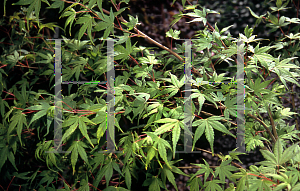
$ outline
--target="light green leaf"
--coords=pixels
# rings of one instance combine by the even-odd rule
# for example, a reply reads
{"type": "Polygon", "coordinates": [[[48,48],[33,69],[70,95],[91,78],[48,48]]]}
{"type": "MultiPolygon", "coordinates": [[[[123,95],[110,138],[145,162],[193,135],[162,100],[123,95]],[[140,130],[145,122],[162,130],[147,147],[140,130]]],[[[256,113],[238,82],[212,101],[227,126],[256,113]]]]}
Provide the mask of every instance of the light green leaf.
{"type": "Polygon", "coordinates": [[[172,27],[170,30],[166,32],[166,37],[170,37],[174,39],[179,39],[179,35],[181,31],[175,30],[173,31],[172,27]]]}
{"type": "Polygon", "coordinates": [[[95,21],[94,21],[93,17],[92,17],[88,14],[86,15],[85,15],[81,17],[80,16],[76,23],[77,24],[83,24],[79,30],[78,36],[78,40],[80,40],[85,32],[87,32],[88,35],[92,43],[93,43],[91,32],[92,30],[92,26],[95,21]]]}
{"type": "Polygon", "coordinates": [[[126,166],[125,171],[125,182],[129,190],[131,190],[131,176],[130,171],[128,166],[126,166]]]}
{"type": "Polygon", "coordinates": [[[199,126],[196,130],[194,139],[193,143],[193,147],[192,150],[194,150],[194,148],[195,144],[200,137],[201,137],[204,132],[205,128],[205,122],[202,120],[198,120],[193,122],[193,127],[195,124],[195,126],[199,124],[199,126]]]}
{"type": "Polygon", "coordinates": [[[180,126],[178,123],[176,123],[172,131],[172,135],[173,149],[173,160],[175,157],[176,146],[180,136],[181,131],[180,126]]]}
{"type": "Polygon", "coordinates": [[[68,137],[75,131],[79,123],[79,119],[77,117],[75,121],[74,119],[74,123],[68,128],[64,134],[63,133],[62,139],[60,144],[68,137]]]}
{"type": "Polygon", "coordinates": [[[164,171],[168,179],[175,188],[177,191],[178,191],[177,184],[176,186],[175,178],[172,172],[168,169],[164,168],[164,171]]]}
{"type": "Polygon", "coordinates": [[[210,144],[211,150],[213,154],[214,152],[213,146],[214,140],[214,131],[211,125],[206,122],[208,121],[204,122],[206,123],[205,132],[206,138],[210,144]]]}
{"type": "Polygon", "coordinates": [[[0,170],[1,170],[8,157],[9,153],[9,149],[8,146],[5,146],[5,148],[4,146],[0,152],[0,170]]]}
{"type": "Polygon", "coordinates": [[[94,146],[91,141],[88,135],[87,131],[87,127],[84,121],[84,117],[80,117],[79,120],[79,128],[82,134],[89,142],[92,146],[94,149],[94,146]]]}
{"type": "Polygon", "coordinates": [[[281,160],[283,151],[283,147],[281,143],[280,139],[278,139],[275,144],[274,151],[274,153],[276,160],[277,163],[278,165],[281,160]]]}

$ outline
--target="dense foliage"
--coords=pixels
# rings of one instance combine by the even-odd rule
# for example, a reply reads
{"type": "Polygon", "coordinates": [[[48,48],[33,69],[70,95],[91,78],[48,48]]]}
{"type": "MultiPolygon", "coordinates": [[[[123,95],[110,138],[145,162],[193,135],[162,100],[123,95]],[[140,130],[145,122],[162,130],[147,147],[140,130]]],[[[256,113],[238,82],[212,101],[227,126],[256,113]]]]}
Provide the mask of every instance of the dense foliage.
{"type": "Polygon", "coordinates": [[[299,37],[300,19],[298,19],[299,5],[295,18],[284,17],[284,11],[297,4],[293,2],[277,0],[269,2],[271,12],[258,16],[250,9],[251,14],[257,19],[256,24],[265,24],[271,28],[271,32],[281,31],[281,35],[276,40],[264,46],[259,43],[267,39],[259,39],[253,34],[255,29],[247,26],[238,38],[231,35],[228,27],[221,29],[207,21],[207,15],[219,13],[184,0],[180,3],[185,8],[175,15],[166,36],[170,38],[175,48],[170,49],[155,41],[138,29],[139,18],[128,14],[128,21],[121,16],[129,0],[105,2],[102,6],[102,0],[79,0],[75,1],[59,0],[21,0],[15,5],[24,5],[21,10],[1,20],[1,30],[5,35],[1,36],[0,79],[1,98],[0,111],[2,119],[0,126],[0,155],[1,189],[14,190],[139,190],[144,187],[150,190],[167,189],[165,183],[169,182],[177,189],[174,175],[179,174],[190,177],[186,186],[192,190],[291,190],[295,191],[300,189],[300,175],[299,170],[300,158],[298,141],[300,132],[298,124],[290,126],[284,120],[290,117],[296,117],[295,108],[283,108],[281,98],[286,92],[293,93],[288,87],[289,83],[299,86],[299,37]],[[106,150],[107,104],[105,99],[108,85],[92,83],[63,85],[62,98],[62,108],[54,108],[54,41],[48,40],[45,34],[49,29],[54,31],[55,23],[44,23],[40,16],[41,3],[52,9],[59,9],[60,17],[65,19],[64,31],[74,38],[68,39],[62,35],[62,81],[106,81],[107,57],[107,46],[105,39],[116,39],[114,45],[115,89],[115,142],[116,152],[99,153],[106,150]],[[185,86],[185,44],[180,40],[180,31],[170,28],[183,17],[189,19],[189,23],[200,22],[205,26],[192,40],[192,83],[191,97],[193,150],[199,150],[220,157],[219,166],[210,166],[205,160],[200,164],[193,164],[194,168],[200,168],[195,174],[185,174],[176,163],[181,160],[175,151],[182,151],[184,143],[185,105],[184,90],[185,86]],[[214,153],[214,136],[217,131],[235,138],[237,114],[237,88],[235,83],[219,83],[225,81],[235,82],[237,73],[237,42],[242,40],[244,53],[245,89],[245,143],[247,152],[259,148],[265,159],[247,169],[240,166],[238,156],[244,153],[234,151],[227,155],[214,153]],[[62,136],[60,149],[66,153],[54,152],[54,109],[62,109],[62,136]],[[137,38],[145,38],[157,47],[147,47],[135,42],[137,38]],[[209,141],[210,151],[201,148],[201,141],[209,141]],[[218,71],[214,68],[223,63],[229,66],[218,71]],[[210,106],[210,111],[203,111],[203,105],[210,106]],[[217,82],[217,83],[197,83],[202,81],[217,82]]]}

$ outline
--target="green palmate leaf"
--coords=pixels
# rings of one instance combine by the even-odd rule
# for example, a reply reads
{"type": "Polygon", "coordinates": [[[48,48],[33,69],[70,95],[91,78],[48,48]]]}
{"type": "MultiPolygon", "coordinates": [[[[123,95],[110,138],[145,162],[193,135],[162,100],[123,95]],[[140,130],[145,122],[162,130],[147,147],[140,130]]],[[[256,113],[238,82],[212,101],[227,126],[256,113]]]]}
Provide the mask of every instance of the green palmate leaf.
{"type": "Polygon", "coordinates": [[[165,140],[159,137],[153,133],[151,132],[145,132],[147,135],[151,137],[154,142],[153,147],[158,149],[158,152],[160,156],[164,161],[169,168],[172,169],[172,167],[171,167],[167,158],[167,153],[166,148],[168,148],[172,150],[172,149],[169,143],[165,140]]]}
{"type": "Polygon", "coordinates": [[[156,154],[156,150],[152,147],[151,147],[148,149],[146,163],[145,168],[147,171],[148,166],[153,158],[156,154]]]}
{"type": "Polygon", "coordinates": [[[148,56],[146,57],[142,57],[139,59],[141,62],[142,63],[157,64],[158,64],[158,60],[154,58],[156,57],[154,56],[148,56]]]}
{"type": "MultiPolygon", "coordinates": [[[[10,153],[9,151],[8,158],[10,162],[14,167],[17,171],[18,170],[15,163],[15,157],[12,151],[10,153]]],[[[0,169],[1,171],[1,166],[0,169]]]]}
{"type": "Polygon", "coordinates": [[[249,180],[248,174],[245,169],[240,169],[241,172],[236,173],[232,175],[232,178],[236,179],[238,178],[242,178],[238,181],[237,185],[236,190],[245,190],[245,188],[246,186],[248,190],[249,186],[248,178],[249,180]]]}
{"type": "Polygon", "coordinates": [[[47,114],[50,107],[50,105],[48,103],[44,102],[40,102],[41,105],[38,105],[32,106],[26,109],[29,110],[41,110],[35,114],[34,115],[31,120],[29,124],[29,127],[32,123],[33,122],[47,114]]]}
{"type": "Polygon", "coordinates": [[[49,151],[49,152],[46,156],[46,161],[47,167],[51,169],[50,167],[54,166],[52,165],[56,166],[59,170],[61,170],[57,165],[57,160],[58,160],[56,156],[54,155],[57,155],[53,152],[55,152],[55,149],[54,148],[50,148],[49,151]]]}
{"type": "Polygon", "coordinates": [[[59,0],[55,0],[51,5],[52,6],[48,7],[49,9],[54,8],[52,9],[59,8],[59,13],[61,13],[61,12],[64,8],[64,2],[59,0]]]}
{"type": "Polygon", "coordinates": [[[127,9],[128,9],[128,7],[124,7],[120,9],[116,12],[114,12],[114,16],[116,17],[117,16],[127,9]]]}
{"type": "MultiPolygon", "coordinates": [[[[175,20],[172,20],[171,24],[170,22],[170,27],[174,27],[172,26],[177,23],[182,17],[182,13],[179,9],[179,14],[177,14],[173,15],[174,19],[175,20]]],[[[175,1],[177,0],[173,0],[175,1]]]]}
{"type": "Polygon", "coordinates": [[[134,44],[132,47],[131,40],[128,38],[126,42],[126,48],[120,45],[115,46],[115,50],[117,53],[116,57],[115,55],[115,60],[119,60],[122,59],[122,61],[121,62],[128,58],[128,56],[132,53],[134,46],[134,44]]]}
{"type": "Polygon", "coordinates": [[[254,84],[252,83],[250,83],[250,88],[254,90],[254,92],[257,96],[261,98],[261,93],[269,93],[269,90],[265,89],[269,84],[272,80],[264,81],[266,82],[261,82],[261,79],[259,78],[258,77],[254,84]]]}
{"type": "Polygon", "coordinates": [[[160,127],[161,128],[156,129],[154,133],[157,135],[164,133],[172,129],[173,127],[172,134],[173,152],[173,159],[175,156],[176,146],[180,136],[180,123],[182,123],[178,120],[169,118],[163,118],[165,119],[160,119],[154,122],[159,123],[166,123],[160,127]]]}
{"type": "Polygon", "coordinates": [[[0,163],[0,170],[1,170],[8,157],[9,153],[9,149],[8,146],[6,146],[2,148],[0,152],[1,156],[0,154],[0,160],[1,158],[0,163]]]}
{"type": "Polygon", "coordinates": [[[91,39],[93,39],[91,34],[93,23],[95,22],[93,17],[92,17],[88,14],[81,17],[77,20],[76,24],[83,24],[80,29],[78,35],[78,40],[80,40],[85,32],[87,32],[88,35],[90,39],[92,44],[93,44],[93,40],[91,39]]]}
{"type": "Polygon", "coordinates": [[[282,0],[277,0],[276,3],[277,8],[280,8],[282,5],[282,0]]]}
{"type": "Polygon", "coordinates": [[[187,186],[190,186],[190,191],[199,191],[199,187],[201,186],[199,186],[200,184],[203,188],[203,185],[200,178],[196,177],[194,178],[189,180],[189,183],[188,181],[187,186]]]}
{"type": "Polygon", "coordinates": [[[127,165],[126,167],[125,170],[125,182],[129,190],[131,190],[131,174],[129,169],[127,165]]]}
{"type": "Polygon", "coordinates": [[[234,25],[230,25],[230,26],[224,28],[220,31],[220,35],[227,31],[227,30],[233,26],[234,25]]]}
{"type": "Polygon", "coordinates": [[[9,127],[7,133],[9,135],[15,130],[16,130],[19,140],[22,146],[22,139],[21,135],[24,125],[27,126],[27,124],[25,114],[21,113],[21,111],[17,111],[17,112],[11,119],[11,124],[10,122],[9,127]]]}
{"type": "Polygon", "coordinates": [[[177,191],[178,191],[177,184],[176,186],[175,178],[172,172],[169,170],[165,168],[164,169],[165,173],[168,179],[175,188],[177,191]]]}
{"type": "Polygon", "coordinates": [[[209,123],[210,125],[211,123],[211,126],[217,130],[230,135],[233,137],[234,137],[236,136],[232,134],[223,124],[216,120],[218,120],[222,119],[216,116],[211,116],[213,117],[210,117],[207,119],[209,123]]]}
{"type": "Polygon", "coordinates": [[[192,125],[193,126],[198,126],[197,130],[196,128],[195,136],[193,144],[193,149],[196,142],[202,135],[205,130],[205,132],[206,138],[210,144],[212,152],[214,152],[213,149],[214,136],[214,132],[213,128],[217,130],[235,137],[225,126],[218,121],[216,121],[222,119],[222,117],[213,116],[206,119],[201,119],[193,122],[192,125]]]}
{"type": "Polygon", "coordinates": [[[42,1],[46,3],[50,6],[49,2],[46,0],[22,0],[18,1],[19,2],[12,4],[15,5],[29,5],[27,4],[31,5],[28,7],[27,14],[26,16],[29,17],[32,12],[34,11],[37,18],[38,20],[39,18],[39,14],[41,7],[41,3],[42,1]]]}
{"type": "Polygon", "coordinates": [[[295,148],[297,148],[297,144],[293,144],[293,145],[289,147],[284,151],[282,155],[283,157],[282,156],[280,161],[279,159],[279,164],[283,164],[285,163],[295,156],[298,156],[300,151],[298,151],[300,150],[295,148]]]}
{"type": "Polygon", "coordinates": [[[250,182],[250,185],[249,190],[267,191],[271,191],[271,187],[274,183],[274,182],[264,179],[256,179],[248,181],[250,182]]]}
{"type": "Polygon", "coordinates": [[[199,106],[198,115],[199,115],[203,105],[205,101],[205,95],[199,92],[201,91],[197,90],[195,90],[199,93],[193,93],[191,96],[191,98],[197,98],[198,100],[199,106]]]}
{"type": "Polygon", "coordinates": [[[172,135],[173,151],[173,160],[175,157],[176,146],[180,136],[181,131],[179,123],[176,123],[172,131],[172,135]]]}
{"type": "Polygon", "coordinates": [[[104,134],[106,132],[107,126],[107,121],[106,120],[104,121],[103,122],[99,124],[97,131],[97,136],[98,144],[101,138],[104,134]]]}
{"type": "Polygon", "coordinates": [[[54,23],[48,23],[46,24],[41,24],[39,27],[39,31],[37,32],[39,32],[44,28],[48,28],[55,32],[54,26],[55,27],[60,27],[54,23]]]}
{"type": "Polygon", "coordinates": [[[106,165],[100,170],[99,170],[95,178],[95,182],[94,180],[93,185],[96,187],[98,187],[99,183],[102,179],[104,175],[104,173],[106,170],[108,166],[106,165]]]}
{"type": "Polygon", "coordinates": [[[274,165],[278,164],[276,162],[276,158],[274,154],[269,151],[265,150],[261,150],[261,152],[265,159],[269,160],[267,161],[274,165]]]}
{"type": "Polygon", "coordinates": [[[288,161],[293,158],[298,151],[296,150],[295,149],[297,145],[298,144],[293,144],[295,145],[288,147],[283,153],[283,150],[282,145],[280,140],[279,140],[275,143],[274,150],[274,154],[269,151],[265,150],[261,150],[261,152],[263,155],[266,160],[267,158],[267,161],[264,161],[260,162],[260,164],[268,166],[272,168],[279,167],[277,166],[282,165],[288,161]]]}
{"type": "Polygon", "coordinates": [[[83,142],[78,141],[74,141],[73,143],[68,150],[69,151],[71,151],[71,162],[73,170],[73,176],[75,172],[75,167],[78,160],[78,153],[82,159],[87,163],[88,163],[87,155],[85,151],[84,147],[86,147],[83,142]]]}
{"type": "Polygon", "coordinates": [[[225,176],[229,179],[231,179],[232,171],[237,171],[238,169],[236,167],[229,165],[231,162],[231,160],[227,160],[229,161],[223,161],[220,166],[217,167],[215,173],[216,176],[220,175],[219,176],[221,181],[224,182],[225,182],[225,176]]]}
{"type": "Polygon", "coordinates": [[[236,190],[233,183],[229,183],[229,187],[224,191],[235,191],[236,190]]]}
{"type": "MultiPolygon", "coordinates": [[[[175,125],[176,124],[180,123],[179,122],[178,120],[169,119],[167,120],[172,120],[172,122],[166,123],[157,129],[155,130],[155,134],[158,135],[166,132],[172,129],[175,125]]],[[[161,121],[160,120],[162,121],[163,120],[161,119],[157,121],[161,121]]]]}
{"type": "Polygon", "coordinates": [[[300,189],[300,183],[297,184],[293,187],[291,191],[295,191],[300,189]]]}
{"type": "Polygon", "coordinates": [[[114,169],[115,170],[122,176],[124,176],[119,167],[119,165],[115,160],[114,162],[113,160],[112,165],[114,169]]]}
{"type": "Polygon", "coordinates": [[[94,156],[93,160],[89,163],[92,165],[93,165],[93,167],[92,171],[94,171],[101,163],[102,165],[104,161],[104,157],[103,153],[99,153],[97,152],[93,154],[94,156]]]}
{"type": "Polygon", "coordinates": [[[173,29],[170,29],[170,30],[166,32],[166,37],[170,37],[174,39],[179,39],[179,37],[180,31],[176,30],[173,31],[173,29]]]}
{"type": "MultiPolygon", "coordinates": [[[[50,183],[53,182],[53,181],[55,177],[50,175],[49,171],[42,171],[40,176],[43,177],[41,181],[38,186],[46,182],[47,182],[47,185],[48,187],[50,183]]],[[[23,178],[22,175],[21,173],[21,178],[23,178]]],[[[26,178],[25,176],[24,178],[26,178]]]]}
{"type": "Polygon", "coordinates": [[[110,25],[111,27],[111,23],[102,21],[100,21],[100,23],[99,21],[95,27],[94,27],[93,31],[100,31],[105,29],[109,27],[110,25]]]}
{"type": "MultiPolygon", "coordinates": [[[[173,166],[173,164],[181,160],[182,159],[175,161],[170,161],[170,162],[172,169],[168,169],[175,173],[180,174],[184,176],[189,176],[183,172],[178,168],[175,166],[173,166]]],[[[166,166],[168,165],[163,165],[166,166]]],[[[166,168],[168,168],[167,166],[166,168]]]]}
{"type": "Polygon", "coordinates": [[[91,141],[88,135],[87,131],[87,127],[85,123],[86,122],[90,122],[94,123],[87,118],[85,117],[80,117],[79,120],[79,128],[82,134],[89,142],[92,146],[93,148],[94,146],[91,141]]]}
{"type": "Polygon", "coordinates": [[[102,8],[102,1],[100,2],[97,0],[97,3],[99,7],[102,14],[99,13],[98,15],[103,22],[100,22],[96,25],[94,30],[92,31],[98,31],[103,30],[105,29],[103,37],[103,39],[107,39],[110,33],[112,33],[114,35],[113,31],[114,27],[114,14],[111,8],[110,13],[110,15],[108,16],[104,14],[103,15],[102,8]]]}
{"type": "Polygon", "coordinates": [[[157,143],[157,147],[159,154],[161,157],[166,163],[169,168],[172,169],[172,168],[169,163],[167,157],[167,155],[166,148],[170,148],[171,150],[171,147],[169,143],[163,139],[159,138],[158,138],[154,145],[157,143]]]}
{"type": "Polygon", "coordinates": [[[274,149],[274,153],[276,160],[276,162],[278,165],[281,160],[283,152],[283,147],[281,143],[280,139],[278,139],[275,144],[274,149]]]}
{"type": "Polygon", "coordinates": [[[225,101],[224,104],[226,107],[224,113],[225,118],[228,119],[229,119],[229,115],[231,115],[235,117],[237,117],[237,114],[238,116],[241,120],[241,117],[237,111],[237,109],[239,109],[241,108],[237,108],[236,102],[236,98],[230,99],[230,97],[228,96],[225,101]]]}
{"type": "Polygon", "coordinates": [[[75,166],[77,162],[78,156],[78,149],[76,147],[77,144],[75,142],[74,145],[73,145],[67,150],[72,152],[71,157],[71,163],[73,171],[73,176],[75,172],[75,166]]]}
{"type": "Polygon", "coordinates": [[[106,185],[108,187],[110,179],[111,179],[113,173],[113,169],[112,162],[111,162],[107,164],[107,168],[104,174],[105,175],[106,185]]]}
{"type": "Polygon", "coordinates": [[[108,188],[109,180],[111,179],[113,172],[113,168],[111,160],[109,163],[102,167],[103,168],[99,171],[98,172],[94,182],[94,186],[97,187],[98,187],[99,182],[100,182],[104,175],[105,175],[105,179],[107,184],[106,185],[108,188]]]}
{"type": "Polygon", "coordinates": [[[206,189],[204,190],[217,191],[222,191],[222,189],[220,185],[217,184],[220,183],[225,183],[225,182],[218,180],[211,180],[213,181],[209,181],[205,182],[204,186],[206,189]]]}
{"type": "Polygon", "coordinates": [[[206,138],[210,144],[211,150],[213,154],[214,152],[213,146],[214,140],[214,131],[211,125],[209,125],[206,121],[206,125],[205,132],[206,138]]]}
{"type": "Polygon", "coordinates": [[[102,0],[97,0],[97,5],[99,9],[102,13],[103,15],[102,6],[102,0]]]}
{"type": "Polygon", "coordinates": [[[198,175],[205,173],[204,174],[205,181],[207,179],[210,174],[212,174],[214,177],[214,173],[213,171],[210,167],[208,163],[203,159],[205,163],[206,164],[192,164],[200,167],[202,168],[196,172],[191,178],[191,179],[198,175]]]}
{"type": "Polygon", "coordinates": [[[252,136],[250,137],[246,137],[245,142],[247,144],[246,151],[250,151],[255,149],[257,147],[262,147],[264,146],[263,141],[267,141],[267,139],[263,137],[259,136],[252,136]]]}
{"type": "Polygon", "coordinates": [[[292,108],[285,108],[283,109],[282,109],[280,113],[281,113],[282,116],[286,116],[291,117],[291,115],[298,114],[295,112],[290,112],[290,109],[292,108]]]}
{"type": "Polygon", "coordinates": [[[87,174],[85,179],[81,179],[80,182],[80,186],[78,190],[81,190],[79,191],[84,190],[89,190],[89,184],[87,174]]]}
{"type": "Polygon", "coordinates": [[[81,158],[87,163],[88,163],[87,153],[86,152],[84,148],[88,147],[82,142],[78,141],[78,145],[77,146],[78,152],[81,158]]]}
{"type": "Polygon", "coordinates": [[[133,16],[129,15],[128,14],[129,18],[129,22],[126,23],[122,22],[122,23],[128,27],[128,30],[132,30],[135,26],[140,24],[139,22],[138,24],[138,19],[137,15],[135,19],[133,16]]]}
{"type": "Polygon", "coordinates": [[[171,77],[171,81],[175,87],[177,87],[179,89],[185,84],[181,81],[183,80],[179,81],[178,82],[178,78],[174,75],[170,73],[171,77]]]}
{"type": "Polygon", "coordinates": [[[76,17],[76,12],[72,7],[69,11],[65,11],[61,16],[62,17],[68,17],[65,23],[64,30],[66,30],[66,28],[70,23],[69,33],[71,36],[71,31],[72,25],[76,17]]]}
{"type": "MultiPolygon", "coordinates": [[[[196,130],[194,139],[193,143],[193,147],[192,150],[194,150],[194,148],[195,144],[202,135],[204,133],[206,124],[205,123],[201,123],[196,130]]],[[[192,125],[195,126],[197,125],[196,121],[194,121],[192,125]]]]}
{"type": "Polygon", "coordinates": [[[66,138],[67,138],[75,131],[79,124],[79,120],[78,116],[73,116],[75,117],[70,117],[67,121],[62,124],[62,127],[66,127],[70,126],[69,127],[65,132],[62,137],[60,145],[66,138]]]}
{"type": "Polygon", "coordinates": [[[144,181],[143,186],[149,186],[149,191],[153,191],[160,190],[160,187],[164,188],[165,187],[160,179],[159,179],[155,176],[151,177],[153,178],[149,178],[144,181]]]}
{"type": "Polygon", "coordinates": [[[202,38],[194,42],[197,44],[197,48],[196,51],[201,51],[207,48],[210,49],[212,47],[211,40],[211,39],[206,38],[202,38]]]}

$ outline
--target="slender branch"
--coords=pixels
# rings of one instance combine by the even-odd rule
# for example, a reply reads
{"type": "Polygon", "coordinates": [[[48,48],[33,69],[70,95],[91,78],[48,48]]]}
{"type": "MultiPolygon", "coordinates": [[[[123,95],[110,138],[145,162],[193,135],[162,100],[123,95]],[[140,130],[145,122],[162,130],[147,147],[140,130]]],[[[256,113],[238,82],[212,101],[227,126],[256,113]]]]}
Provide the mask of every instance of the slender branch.
{"type": "Polygon", "coordinates": [[[273,142],[274,142],[275,144],[276,140],[274,136],[266,124],[261,120],[255,116],[251,115],[253,114],[248,113],[248,116],[256,120],[261,123],[266,130],[270,136],[273,142]]]}
{"type": "MultiPolygon", "coordinates": [[[[195,147],[196,150],[198,150],[211,154],[213,153],[207,150],[195,147]]],[[[231,160],[231,165],[232,163],[235,167],[239,168],[243,168],[244,169],[243,167],[236,163],[232,161],[231,160]]],[[[222,157],[218,154],[215,154],[220,158],[222,157]]],[[[184,145],[182,144],[177,144],[180,145],[184,145]]],[[[182,167],[177,167],[180,168],[184,168],[182,167]]],[[[212,168],[214,168],[213,165],[212,168]]],[[[197,166],[196,168],[198,168],[197,166]]]]}
{"type": "MultiPolygon", "coordinates": [[[[199,166],[185,166],[183,167],[178,167],[176,168],[183,169],[188,169],[199,168],[203,168],[199,166]]],[[[211,168],[216,168],[220,166],[218,166],[208,166],[211,168]]]]}
{"type": "MultiPolygon", "coordinates": [[[[203,111],[199,111],[202,113],[209,116],[215,116],[213,114],[203,111]]],[[[233,122],[229,121],[225,119],[220,119],[223,121],[228,122],[236,126],[237,126],[237,124],[233,122]]]]}
{"type": "MultiPolygon", "coordinates": [[[[211,26],[209,22],[207,22],[207,24],[209,27],[210,28],[211,28],[214,33],[215,31],[215,29],[211,26]]],[[[227,48],[227,47],[223,41],[219,38],[219,39],[224,47],[226,50],[227,48]]]]}
{"type": "Polygon", "coordinates": [[[274,134],[275,139],[277,140],[278,138],[277,131],[275,125],[274,120],[272,116],[272,111],[271,113],[270,107],[268,107],[268,111],[270,119],[271,125],[272,125],[272,129],[274,134]]]}
{"type": "MultiPolygon", "coordinates": [[[[231,160],[231,164],[232,164],[238,168],[242,168],[245,169],[243,167],[236,163],[232,161],[231,160]]],[[[206,152],[212,154],[212,152],[199,148],[197,148],[195,147],[196,150],[198,150],[206,152]]],[[[219,154],[216,155],[220,158],[221,158],[219,154]]]]}
{"type": "MultiPolygon", "coordinates": [[[[173,55],[178,59],[183,62],[184,62],[184,59],[181,57],[176,53],[170,49],[166,47],[154,40],[150,37],[139,30],[135,27],[134,26],[134,30],[142,37],[148,40],[152,43],[161,48],[169,52],[173,55]]],[[[200,75],[200,72],[195,69],[193,65],[192,68],[193,72],[199,76],[199,77],[203,77],[201,73],[200,75]]],[[[119,20],[123,22],[124,23],[128,23],[122,16],[118,18],[120,19],[119,20]]],[[[104,9],[102,9],[104,13],[109,14],[110,14],[110,12],[104,9]]]]}

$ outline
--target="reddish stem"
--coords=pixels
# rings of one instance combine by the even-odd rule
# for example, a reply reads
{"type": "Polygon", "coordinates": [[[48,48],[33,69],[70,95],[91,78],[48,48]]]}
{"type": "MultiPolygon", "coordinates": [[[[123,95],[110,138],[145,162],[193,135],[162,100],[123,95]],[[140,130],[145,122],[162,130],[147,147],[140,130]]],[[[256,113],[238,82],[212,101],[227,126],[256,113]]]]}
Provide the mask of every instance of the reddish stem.
{"type": "Polygon", "coordinates": [[[11,184],[15,177],[14,175],[13,177],[9,184],[7,188],[7,191],[8,191],[11,184]]]}

